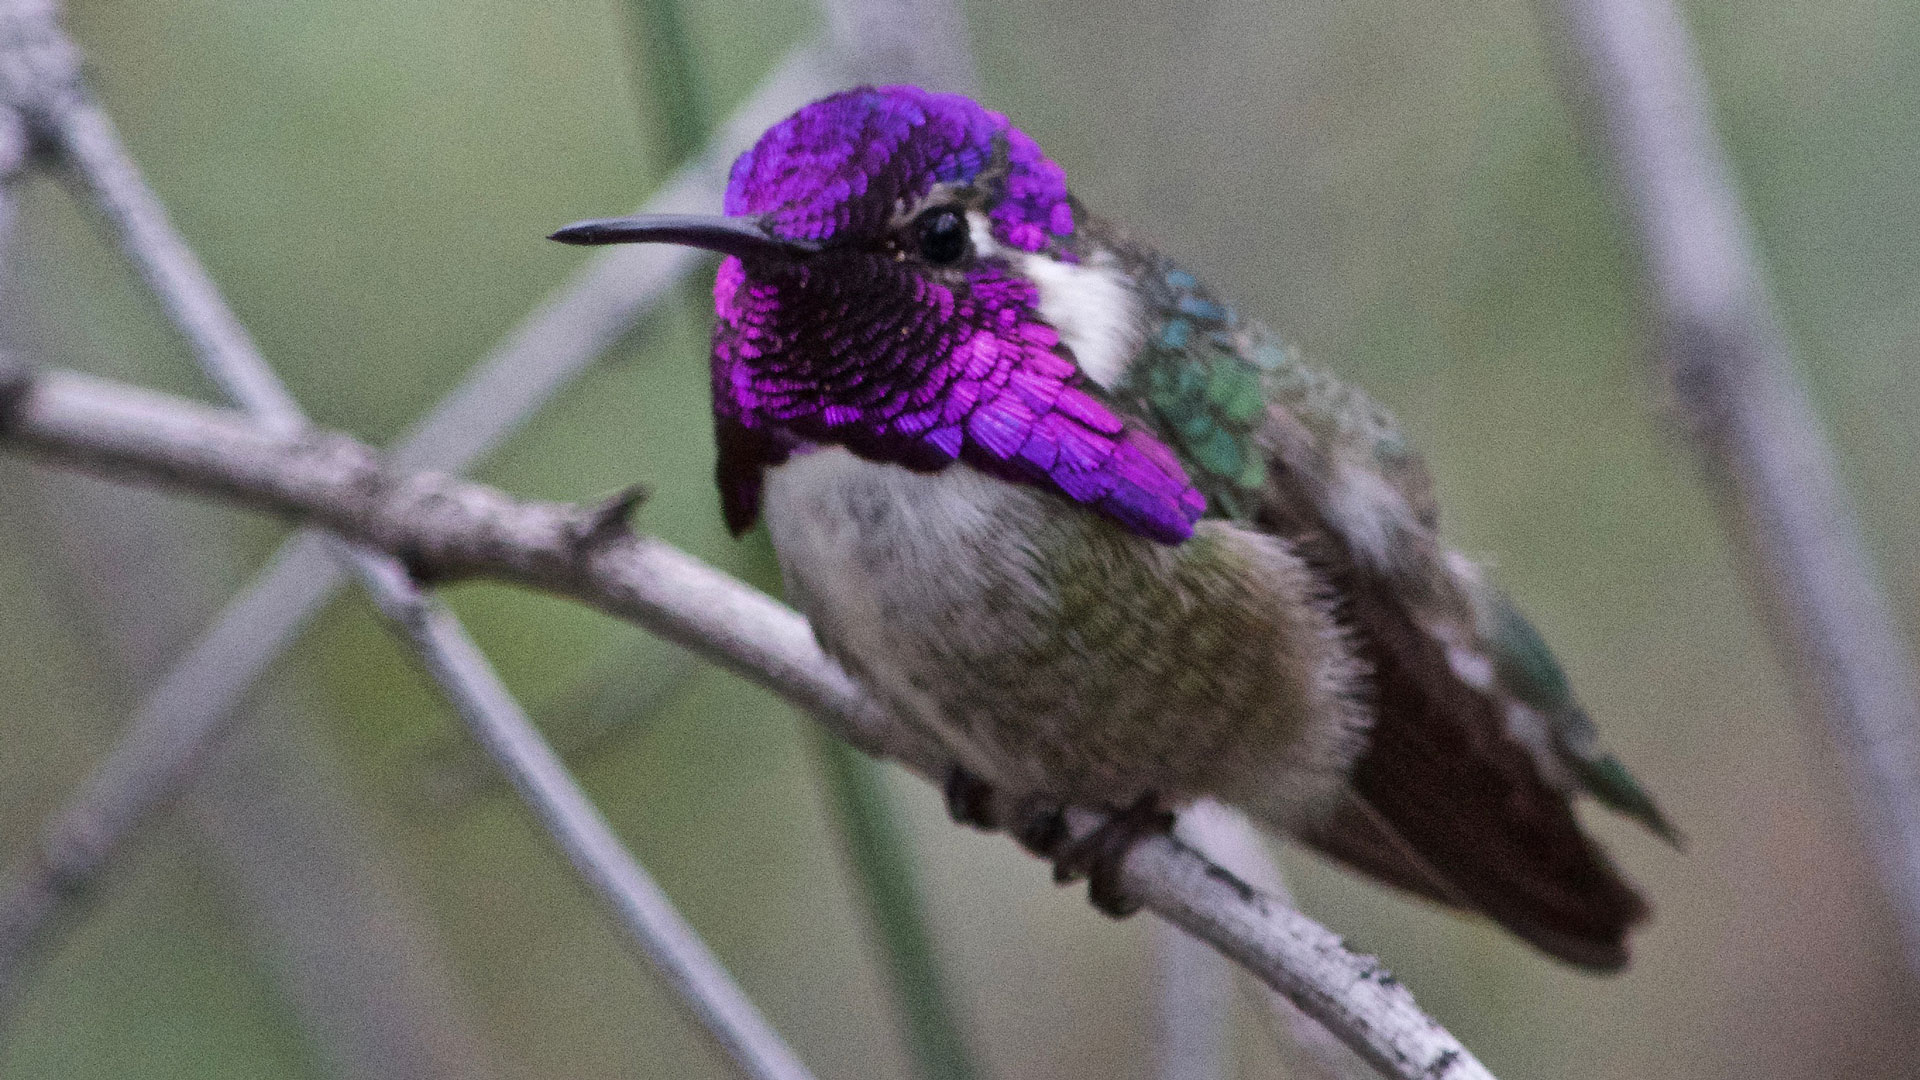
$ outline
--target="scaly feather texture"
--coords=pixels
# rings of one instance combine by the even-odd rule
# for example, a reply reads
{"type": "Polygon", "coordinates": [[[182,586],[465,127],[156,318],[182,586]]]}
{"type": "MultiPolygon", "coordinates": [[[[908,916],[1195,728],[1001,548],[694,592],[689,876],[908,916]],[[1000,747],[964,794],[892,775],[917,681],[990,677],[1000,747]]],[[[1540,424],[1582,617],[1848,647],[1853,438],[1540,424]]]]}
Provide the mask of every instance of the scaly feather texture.
{"type": "Polygon", "coordinates": [[[731,252],[717,279],[713,367],[721,497],[730,526],[743,531],[763,510],[790,593],[832,655],[981,778],[1010,792],[1116,808],[1151,794],[1171,805],[1215,795],[1348,864],[1425,897],[1487,915],[1552,955],[1596,969],[1618,968],[1645,905],[1576,822],[1571,798],[1585,791],[1672,839],[1674,832],[1642,788],[1606,753],[1539,634],[1475,567],[1441,542],[1432,481],[1391,415],[1362,394],[1313,368],[1178,267],[1088,212],[1068,195],[1062,171],[1004,118],[962,97],[894,87],[854,89],[808,106],[773,129],[734,166],[725,209],[753,224],[712,233],[731,252]]]}
{"type": "MultiPolygon", "coordinates": [[[[1144,534],[1172,544],[1186,539],[1206,505],[1168,449],[1088,393],[1078,367],[1058,350],[1059,332],[1036,315],[1035,285],[990,262],[945,275],[927,275],[897,259],[874,259],[864,240],[891,232],[895,217],[940,187],[993,175],[996,195],[987,213],[996,242],[1016,251],[1046,251],[1074,230],[1062,172],[1001,115],[912,88],[851,91],[808,107],[769,131],[734,167],[725,205],[730,214],[758,216],[776,236],[823,243],[826,250],[806,262],[726,260],[715,282],[714,396],[725,450],[755,452],[765,430],[845,446],[867,458],[932,471],[959,461],[1012,481],[1047,486],[1144,534]]],[[[723,455],[720,478],[735,530],[751,521],[758,463],[723,455]]]]}

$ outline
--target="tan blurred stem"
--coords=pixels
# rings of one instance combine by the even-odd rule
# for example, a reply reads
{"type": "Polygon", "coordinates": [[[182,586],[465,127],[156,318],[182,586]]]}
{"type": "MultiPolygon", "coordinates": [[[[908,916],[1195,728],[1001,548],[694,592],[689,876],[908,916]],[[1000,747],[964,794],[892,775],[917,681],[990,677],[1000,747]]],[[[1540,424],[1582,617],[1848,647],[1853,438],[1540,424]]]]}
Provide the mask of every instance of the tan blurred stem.
{"type": "MultiPolygon", "coordinates": [[[[868,753],[895,758],[929,780],[942,782],[952,762],[938,746],[893,720],[821,652],[802,617],[782,605],[667,544],[626,531],[623,504],[594,508],[516,500],[495,489],[436,474],[407,474],[387,468],[373,450],[343,437],[314,433],[290,437],[263,431],[232,412],[70,373],[34,375],[20,368],[0,379],[0,444],[68,467],[225,498],[323,527],[399,558],[429,581],[484,576],[566,596],[654,631],[786,697],[868,753]]],[[[1318,1020],[1384,1074],[1414,1080],[1461,1080],[1491,1076],[1375,959],[1351,953],[1335,935],[1168,836],[1135,845],[1122,868],[1122,884],[1154,911],[1213,945],[1318,1020]]],[[[1078,812],[1068,816],[1074,836],[1087,836],[1104,821],[1098,813],[1078,812]]]]}
{"type": "MultiPolygon", "coordinates": [[[[651,960],[700,1023],[745,1074],[764,1080],[805,1080],[810,1074],[612,832],[456,619],[424,598],[395,561],[370,552],[342,547],[332,554],[345,562],[404,636],[448,699],[640,952],[651,960]]],[[[297,433],[308,424],[296,401],[266,362],[154,195],[80,77],[77,49],[65,37],[47,0],[0,0],[0,80],[34,129],[49,142],[54,160],[79,178],[206,372],[267,431],[297,433]]],[[[81,853],[96,872],[116,841],[167,792],[178,788],[207,744],[180,755],[156,787],[129,785],[109,766],[90,778],[84,804],[55,821],[54,841],[26,871],[16,893],[24,901],[12,911],[38,920],[0,914],[0,988],[16,984],[27,955],[44,945],[62,901],[74,894],[72,877],[61,865],[69,852],[81,853]]]]}
{"type": "Polygon", "coordinates": [[[828,36],[837,51],[863,80],[878,84],[909,82],[933,90],[978,95],[978,75],[968,41],[964,10],[952,0],[820,0],[828,26],[828,36]]]}
{"type": "Polygon", "coordinates": [[[878,763],[822,728],[816,730],[815,747],[844,854],[854,871],[855,885],[864,902],[875,941],[886,957],[889,987],[903,1022],[905,1040],[919,1076],[927,1080],[971,1080],[981,1074],[969,1051],[927,921],[919,871],[878,763]]]}
{"type": "Polygon", "coordinates": [[[1882,592],[1823,428],[1799,382],[1784,332],[1769,297],[1723,147],[1714,130],[1706,84],[1685,26],[1669,0],[1555,0],[1547,16],[1564,36],[1566,78],[1599,147],[1643,261],[1664,374],[1705,464],[1727,528],[1744,556],[1743,565],[1803,709],[1821,715],[1848,768],[1865,838],[1892,902],[1913,967],[1920,971],[1920,687],[1909,645],[1882,592]]]}

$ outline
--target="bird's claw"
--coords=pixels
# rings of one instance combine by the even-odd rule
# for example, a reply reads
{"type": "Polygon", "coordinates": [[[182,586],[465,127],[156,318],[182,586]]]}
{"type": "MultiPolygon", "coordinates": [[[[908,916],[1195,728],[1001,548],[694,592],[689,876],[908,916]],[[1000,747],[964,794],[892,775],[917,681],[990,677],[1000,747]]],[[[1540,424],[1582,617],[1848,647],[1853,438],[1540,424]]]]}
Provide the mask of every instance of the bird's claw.
{"type": "Polygon", "coordinates": [[[990,832],[1001,827],[994,805],[995,793],[993,785],[956,763],[949,772],[943,790],[948,813],[954,822],[990,832]]]}
{"type": "Polygon", "coordinates": [[[1114,918],[1124,918],[1138,911],[1143,902],[1127,892],[1122,883],[1122,871],[1126,858],[1136,844],[1153,836],[1169,833],[1173,828],[1174,814],[1161,807],[1156,794],[1146,793],[1126,808],[1113,813],[1098,828],[1084,837],[1057,845],[1053,854],[1055,882],[1066,884],[1084,877],[1088,880],[1089,900],[1095,908],[1114,918]]]}
{"type": "Polygon", "coordinates": [[[996,791],[990,783],[956,764],[948,774],[943,790],[947,809],[954,822],[993,832],[1005,826],[1012,837],[1029,852],[1053,863],[1053,880],[1062,885],[1086,878],[1089,898],[1095,908],[1117,919],[1138,912],[1141,902],[1127,893],[1121,883],[1121,869],[1132,847],[1146,838],[1171,832],[1175,815],[1161,807],[1157,795],[1148,792],[1126,808],[1115,810],[1096,830],[1076,840],[1071,836],[1063,803],[1044,795],[1025,795],[1014,807],[1011,821],[1001,822],[995,803],[996,791]]]}

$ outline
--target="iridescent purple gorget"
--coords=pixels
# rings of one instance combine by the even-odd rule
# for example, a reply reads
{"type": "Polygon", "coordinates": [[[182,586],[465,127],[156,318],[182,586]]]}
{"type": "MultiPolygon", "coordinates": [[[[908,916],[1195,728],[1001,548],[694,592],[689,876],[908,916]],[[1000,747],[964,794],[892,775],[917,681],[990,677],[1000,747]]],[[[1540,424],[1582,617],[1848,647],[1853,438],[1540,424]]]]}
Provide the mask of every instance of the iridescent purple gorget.
{"type": "Polygon", "coordinates": [[[889,244],[938,184],[961,204],[986,211],[996,247],[1071,261],[1076,212],[1061,169],[1004,117],[963,97],[898,86],[855,89],[814,102],[771,129],[734,164],[725,201],[727,215],[756,217],[775,237],[819,243],[820,251],[803,258],[727,257],[716,276],[713,375],[722,498],[730,528],[743,532],[757,516],[762,470],[811,444],[841,445],[866,458],[933,472],[959,461],[1006,480],[1053,490],[1146,537],[1173,544],[1185,540],[1207,505],[1171,451],[1144,428],[1110,409],[1040,314],[1038,290],[1000,254],[986,253],[959,267],[933,267],[889,244]]]}

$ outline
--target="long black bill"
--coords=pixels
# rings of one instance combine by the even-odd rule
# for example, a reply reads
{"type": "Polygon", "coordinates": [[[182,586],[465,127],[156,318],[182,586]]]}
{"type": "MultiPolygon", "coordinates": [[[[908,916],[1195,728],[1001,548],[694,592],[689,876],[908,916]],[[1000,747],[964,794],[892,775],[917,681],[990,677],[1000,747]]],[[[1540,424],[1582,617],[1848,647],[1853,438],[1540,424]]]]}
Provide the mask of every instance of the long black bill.
{"type": "Polygon", "coordinates": [[[774,256],[788,258],[802,257],[820,250],[817,243],[782,238],[771,235],[753,218],[712,215],[654,214],[623,218],[589,220],[571,224],[551,233],[549,239],[573,245],[599,245],[629,243],[669,243],[696,247],[745,258],[774,256]]]}

